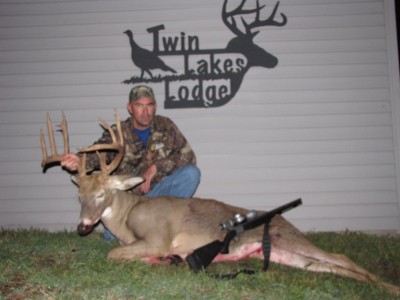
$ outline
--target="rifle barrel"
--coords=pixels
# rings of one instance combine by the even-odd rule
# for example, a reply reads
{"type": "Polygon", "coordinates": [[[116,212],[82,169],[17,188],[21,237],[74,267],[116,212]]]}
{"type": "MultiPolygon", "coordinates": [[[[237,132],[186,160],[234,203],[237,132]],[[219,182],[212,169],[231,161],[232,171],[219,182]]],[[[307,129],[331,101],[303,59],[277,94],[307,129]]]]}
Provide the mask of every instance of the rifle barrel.
{"type": "Polygon", "coordinates": [[[271,219],[277,214],[281,214],[302,204],[302,201],[300,197],[299,199],[295,200],[263,214],[259,216],[252,220],[247,221],[249,222],[245,222],[242,224],[240,224],[236,227],[241,227],[239,232],[257,227],[265,223],[271,219]]]}

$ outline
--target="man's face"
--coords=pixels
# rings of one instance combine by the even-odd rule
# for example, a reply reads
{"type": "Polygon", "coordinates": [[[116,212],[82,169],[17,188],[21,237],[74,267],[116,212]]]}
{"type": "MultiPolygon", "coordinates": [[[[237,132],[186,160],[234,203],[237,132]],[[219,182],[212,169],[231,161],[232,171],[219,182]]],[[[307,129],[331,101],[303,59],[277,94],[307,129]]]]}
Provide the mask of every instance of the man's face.
{"type": "Polygon", "coordinates": [[[155,115],[157,106],[155,101],[151,98],[141,98],[137,100],[128,103],[127,108],[129,112],[133,118],[133,124],[136,129],[143,130],[149,128],[153,119],[155,115]]]}

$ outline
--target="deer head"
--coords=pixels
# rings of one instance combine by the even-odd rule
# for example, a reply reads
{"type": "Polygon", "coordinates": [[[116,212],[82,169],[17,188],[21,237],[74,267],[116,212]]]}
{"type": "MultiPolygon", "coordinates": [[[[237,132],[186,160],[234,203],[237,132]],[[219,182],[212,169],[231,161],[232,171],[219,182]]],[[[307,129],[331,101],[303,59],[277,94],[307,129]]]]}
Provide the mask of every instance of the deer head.
{"type": "MultiPolygon", "coordinates": [[[[112,140],[112,144],[96,144],[89,147],[79,148],[80,157],[80,161],[76,176],[72,176],[72,181],[79,187],[79,198],[81,206],[80,222],[78,226],[78,230],[80,234],[85,235],[91,232],[94,225],[108,212],[107,208],[111,207],[113,199],[112,195],[118,190],[127,190],[132,188],[142,182],[142,178],[138,177],[110,175],[118,166],[124,155],[125,144],[121,128],[120,117],[116,111],[116,127],[117,136],[112,128],[107,122],[100,118],[99,119],[104,128],[108,130],[112,140]],[[86,169],[86,157],[88,152],[96,152],[99,157],[101,172],[95,172],[86,169]],[[106,161],[106,151],[112,151],[117,153],[114,158],[108,165],[106,161]]],[[[62,160],[63,156],[69,152],[69,141],[67,123],[64,112],[62,115],[62,121],[60,126],[63,137],[64,145],[64,154],[58,154],[55,142],[53,128],[49,114],[47,114],[47,125],[51,154],[48,156],[44,135],[42,129],[40,135],[41,145],[43,157],[42,166],[45,170],[47,166],[52,165],[62,160]]]]}
{"type": "Polygon", "coordinates": [[[244,6],[247,0],[242,0],[239,6],[229,12],[227,10],[227,6],[228,0],[225,0],[223,5],[222,16],[223,21],[230,31],[236,35],[228,44],[226,48],[229,51],[241,53],[248,59],[248,67],[255,66],[260,66],[270,68],[272,68],[276,66],[278,62],[277,58],[260,47],[253,43],[253,39],[260,31],[251,31],[255,28],[267,26],[284,26],[287,22],[287,17],[281,12],[282,22],[275,21],[275,17],[279,4],[279,0],[276,4],[270,16],[264,20],[260,20],[260,12],[266,6],[264,5],[260,6],[259,1],[257,0],[256,8],[252,9],[244,9],[244,6]],[[248,24],[243,17],[243,15],[255,14],[255,20],[248,24]],[[236,17],[240,17],[244,30],[241,31],[238,27],[236,17]]]}

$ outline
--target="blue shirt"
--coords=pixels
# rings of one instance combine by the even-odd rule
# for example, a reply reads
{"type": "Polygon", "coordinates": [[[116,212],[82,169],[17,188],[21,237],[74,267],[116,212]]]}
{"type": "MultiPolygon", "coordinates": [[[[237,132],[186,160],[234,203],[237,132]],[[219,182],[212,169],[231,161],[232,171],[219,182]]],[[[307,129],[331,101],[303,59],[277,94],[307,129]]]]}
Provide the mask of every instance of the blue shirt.
{"type": "Polygon", "coordinates": [[[150,128],[144,129],[146,130],[141,130],[134,128],[134,132],[138,135],[140,139],[145,146],[147,145],[147,141],[150,134],[150,128]]]}

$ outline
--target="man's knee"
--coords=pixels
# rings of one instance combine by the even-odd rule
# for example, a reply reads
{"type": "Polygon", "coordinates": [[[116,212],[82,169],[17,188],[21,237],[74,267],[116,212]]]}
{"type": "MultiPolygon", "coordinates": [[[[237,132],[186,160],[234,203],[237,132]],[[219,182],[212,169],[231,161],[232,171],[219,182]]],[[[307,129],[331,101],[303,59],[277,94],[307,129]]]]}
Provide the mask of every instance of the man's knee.
{"type": "Polygon", "coordinates": [[[201,173],[199,168],[197,166],[193,165],[187,165],[183,167],[182,168],[182,172],[184,173],[185,177],[186,180],[197,184],[200,182],[201,173]]]}

